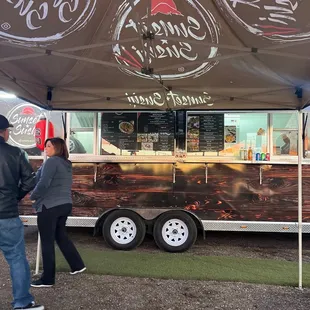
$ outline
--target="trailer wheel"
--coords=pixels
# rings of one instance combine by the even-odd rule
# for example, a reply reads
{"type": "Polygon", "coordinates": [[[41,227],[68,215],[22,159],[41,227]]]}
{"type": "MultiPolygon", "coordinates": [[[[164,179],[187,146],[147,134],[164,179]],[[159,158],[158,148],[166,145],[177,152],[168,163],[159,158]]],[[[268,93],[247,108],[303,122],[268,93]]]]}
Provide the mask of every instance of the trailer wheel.
{"type": "Polygon", "coordinates": [[[112,247],[119,250],[130,250],[135,248],[141,244],[144,239],[146,231],[146,227],[145,224],[139,215],[129,210],[117,210],[108,215],[106,219],[103,224],[102,233],[103,231],[103,236],[108,245],[112,247]]]}
{"type": "Polygon", "coordinates": [[[197,238],[197,228],[195,223],[193,219],[187,214],[183,212],[174,211],[170,212],[167,212],[159,216],[155,223],[153,233],[155,241],[158,247],[163,250],[170,252],[183,252],[189,249],[195,242],[197,238]]]}

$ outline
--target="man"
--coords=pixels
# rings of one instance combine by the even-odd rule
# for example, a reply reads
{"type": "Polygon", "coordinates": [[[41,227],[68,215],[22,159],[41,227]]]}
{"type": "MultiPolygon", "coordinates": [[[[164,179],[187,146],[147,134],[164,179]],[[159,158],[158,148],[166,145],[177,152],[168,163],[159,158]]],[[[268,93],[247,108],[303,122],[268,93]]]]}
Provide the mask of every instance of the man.
{"type": "Polygon", "coordinates": [[[24,309],[43,310],[45,307],[35,304],[33,296],[29,293],[30,283],[30,270],[25,251],[24,232],[24,227],[19,217],[18,208],[18,202],[25,197],[27,193],[33,189],[35,185],[35,180],[33,170],[25,156],[25,152],[20,149],[12,146],[6,143],[9,138],[9,128],[13,127],[4,116],[0,114],[0,248],[9,264],[12,282],[13,294],[14,299],[12,303],[14,309],[24,309]]]}

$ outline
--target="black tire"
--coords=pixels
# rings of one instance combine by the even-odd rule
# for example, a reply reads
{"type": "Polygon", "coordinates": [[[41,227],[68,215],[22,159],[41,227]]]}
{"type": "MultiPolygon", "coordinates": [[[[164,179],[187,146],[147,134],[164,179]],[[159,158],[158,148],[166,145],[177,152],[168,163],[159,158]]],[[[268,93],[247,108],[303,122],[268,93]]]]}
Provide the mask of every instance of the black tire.
{"type": "Polygon", "coordinates": [[[159,216],[155,223],[153,231],[153,235],[156,243],[159,248],[168,252],[183,252],[189,249],[195,242],[197,238],[197,228],[195,223],[191,216],[184,212],[176,211],[172,211],[170,212],[166,212],[159,216]]]}
{"type": "Polygon", "coordinates": [[[103,236],[108,245],[113,248],[119,250],[131,250],[135,248],[140,245],[143,241],[145,236],[146,231],[146,227],[144,222],[140,216],[134,212],[129,210],[117,210],[110,213],[107,217],[103,224],[102,230],[103,236]]]}

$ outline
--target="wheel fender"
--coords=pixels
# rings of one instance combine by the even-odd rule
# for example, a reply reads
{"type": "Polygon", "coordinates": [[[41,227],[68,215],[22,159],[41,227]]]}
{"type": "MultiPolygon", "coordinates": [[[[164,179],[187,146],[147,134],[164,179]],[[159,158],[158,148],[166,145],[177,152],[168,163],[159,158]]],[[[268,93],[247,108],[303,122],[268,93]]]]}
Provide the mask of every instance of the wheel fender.
{"type": "Polygon", "coordinates": [[[195,214],[189,211],[185,210],[183,211],[185,212],[192,217],[193,220],[195,221],[198,231],[202,231],[201,232],[204,240],[206,236],[203,224],[201,219],[195,214]]]}

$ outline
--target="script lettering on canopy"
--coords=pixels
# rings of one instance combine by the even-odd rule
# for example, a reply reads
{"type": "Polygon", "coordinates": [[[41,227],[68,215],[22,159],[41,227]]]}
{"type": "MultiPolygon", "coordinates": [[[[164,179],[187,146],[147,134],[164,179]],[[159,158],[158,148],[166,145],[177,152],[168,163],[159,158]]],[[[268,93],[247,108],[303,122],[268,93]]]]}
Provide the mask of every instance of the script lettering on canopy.
{"type": "Polygon", "coordinates": [[[192,96],[194,95],[183,95],[170,91],[164,95],[163,93],[157,92],[153,93],[149,96],[132,93],[133,94],[125,93],[128,102],[135,108],[142,106],[147,106],[162,107],[166,105],[167,107],[174,108],[180,107],[187,108],[185,107],[204,105],[212,102],[212,98],[207,92],[203,92],[200,96],[198,95],[192,96]]]}
{"type": "Polygon", "coordinates": [[[32,0],[1,0],[0,23],[0,38],[5,39],[11,42],[33,46],[38,45],[42,46],[47,45],[59,40],[84,27],[94,14],[96,7],[97,0],[54,0],[44,1],[40,0],[36,1],[32,0]]]}
{"type": "MultiPolygon", "coordinates": [[[[211,12],[204,8],[203,4],[195,0],[190,1],[186,0],[181,1],[167,0],[152,0],[150,16],[148,21],[147,6],[146,1],[137,0],[135,1],[126,0],[121,4],[117,13],[115,19],[111,32],[112,40],[121,40],[127,38],[139,37],[142,30],[151,30],[155,35],[156,41],[150,47],[145,43],[143,48],[139,39],[136,43],[128,43],[116,44],[112,47],[114,56],[117,63],[137,68],[137,70],[123,69],[119,69],[129,75],[133,75],[149,79],[150,77],[140,72],[145,63],[145,59],[149,56],[148,61],[152,67],[160,68],[170,65],[180,65],[179,67],[163,72],[159,77],[163,80],[170,80],[187,78],[191,77],[196,78],[204,74],[214,67],[218,63],[211,59],[216,56],[218,51],[217,47],[206,47],[202,48],[195,44],[191,44],[186,40],[193,40],[199,42],[210,42],[219,43],[219,37],[220,33],[218,25],[214,17],[211,12]],[[195,62],[195,64],[187,66],[181,66],[187,62],[195,62]],[[170,37],[178,38],[178,41],[166,39],[170,37]],[[150,29],[146,28],[149,24],[150,29]],[[139,18],[135,18],[138,14],[139,18]],[[204,60],[208,57],[208,61],[204,60]]],[[[159,78],[155,72],[155,77],[159,78]]]]}
{"type": "Polygon", "coordinates": [[[308,39],[310,36],[310,29],[309,18],[307,12],[310,7],[310,1],[294,0],[271,0],[267,1],[263,0],[217,0],[218,5],[225,13],[227,15],[231,17],[238,23],[242,25],[246,30],[255,35],[269,39],[283,42],[288,41],[296,41],[308,39]]]}

